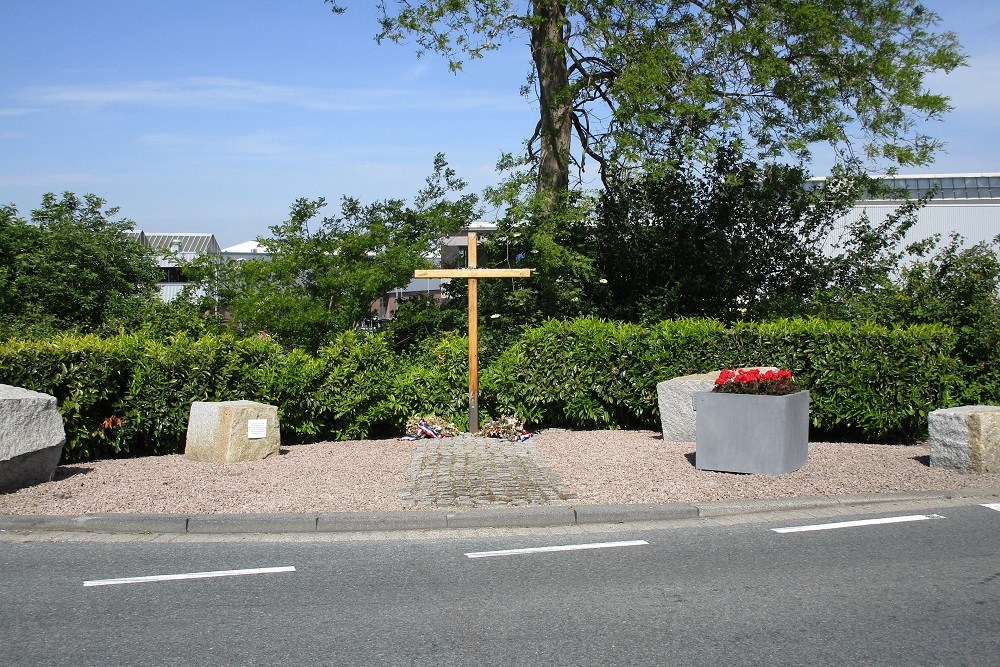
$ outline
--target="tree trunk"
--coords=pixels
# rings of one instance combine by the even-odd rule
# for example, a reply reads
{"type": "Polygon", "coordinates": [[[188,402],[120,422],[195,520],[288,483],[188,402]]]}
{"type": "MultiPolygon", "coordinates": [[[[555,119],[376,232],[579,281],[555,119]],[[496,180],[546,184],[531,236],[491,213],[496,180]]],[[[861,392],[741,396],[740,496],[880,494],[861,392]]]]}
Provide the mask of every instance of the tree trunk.
{"type": "Polygon", "coordinates": [[[533,0],[533,10],[537,21],[533,24],[531,34],[531,51],[537,75],[540,94],[540,145],[538,168],[538,192],[542,196],[545,212],[549,212],[569,186],[569,162],[572,122],[572,100],[569,91],[569,75],[565,50],[567,34],[565,25],[566,9],[564,0],[533,0]]]}

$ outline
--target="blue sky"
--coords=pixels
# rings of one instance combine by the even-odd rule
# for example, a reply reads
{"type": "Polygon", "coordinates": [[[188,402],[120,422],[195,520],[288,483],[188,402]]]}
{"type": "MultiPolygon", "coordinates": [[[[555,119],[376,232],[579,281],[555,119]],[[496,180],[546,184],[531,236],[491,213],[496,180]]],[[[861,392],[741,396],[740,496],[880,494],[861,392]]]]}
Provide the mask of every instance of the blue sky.
{"type": "MultiPolygon", "coordinates": [[[[331,213],[343,194],[368,200],[414,196],[430,171],[434,155],[441,151],[475,192],[495,182],[494,164],[501,151],[516,152],[536,122],[532,102],[517,93],[529,66],[527,50],[518,45],[469,64],[456,76],[437,57],[416,58],[413,47],[375,44],[376,2],[350,0],[348,14],[335,17],[321,0],[45,0],[1,0],[0,9],[0,155],[0,203],[14,203],[25,216],[47,192],[93,193],[105,198],[146,232],[211,232],[224,247],[268,233],[268,226],[282,222],[295,198],[326,196],[331,213]]],[[[931,84],[952,97],[956,110],[930,131],[948,142],[947,152],[921,173],[1000,172],[1000,0],[978,2],[933,0],[927,4],[943,16],[942,29],[957,31],[969,56],[971,66],[931,84]]]]}

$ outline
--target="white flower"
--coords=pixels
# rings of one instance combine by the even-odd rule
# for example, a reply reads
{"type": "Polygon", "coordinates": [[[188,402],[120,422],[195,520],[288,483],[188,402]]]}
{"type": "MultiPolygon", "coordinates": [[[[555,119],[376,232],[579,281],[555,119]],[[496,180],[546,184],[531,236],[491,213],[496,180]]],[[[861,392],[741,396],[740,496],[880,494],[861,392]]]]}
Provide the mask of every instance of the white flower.
{"type": "Polygon", "coordinates": [[[496,313],[494,313],[490,315],[491,320],[492,319],[495,319],[500,317],[500,314],[496,313]]]}
{"type": "Polygon", "coordinates": [[[601,284],[607,284],[608,282],[609,281],[605,278],[601,278],[598,282],[601,284]]]}

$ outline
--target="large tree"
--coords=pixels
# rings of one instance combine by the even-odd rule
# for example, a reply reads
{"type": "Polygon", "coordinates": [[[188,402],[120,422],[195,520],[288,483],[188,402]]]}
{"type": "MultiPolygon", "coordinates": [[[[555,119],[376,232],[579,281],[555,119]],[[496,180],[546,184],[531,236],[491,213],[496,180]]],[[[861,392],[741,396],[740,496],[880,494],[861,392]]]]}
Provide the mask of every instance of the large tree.
{"type": "Polygon", "coordinates": [[[40,207],[32,211],[29,220],[21,217],[14,205],[0,207],[0,326],[0,335],[39,336],[65,330],[96,331],[123,324],[134,325],[145,307],[153,300],[159,272],[151,252],[132,237],[133,221],[115,218],[118,208],[107,208],[104,200],[92,194],[80,198],[68,191],[59,198],[50,193],[45,195],[40,207]]]}
{"type": "MultiPolygon", "coordinates": [[[[567,188],[573,161],[581,168],[588,157],[596,162],[606,183],[633,167],[668,164],[677,154],[710,158],[721,141],[738,136],[747,155],[807,159],[814,144],[829,143],[841,158],[877,158],[886,166],[927,164],[941,143],[924,133],[922,121],[938,119],[949,110],[948,98],[926,89],[927,74],[954,70],[965,60],[954,33],[933,31],[940,18],[916,0],[537,0],[402,0],[378,3],[382,23],[378,40],[415,40],[421,50],[445,55],[454,70],[511,40],[527,38],[533,60],[527,89],[537,92],[540,118],[528,146],[537,166],[537,191],[554,196],[567,188]],[[570,151],[575,134],[579,150],[570,151]]],[[[328,0],[338,12],[343,10],[336,0],[328,0]]]]}

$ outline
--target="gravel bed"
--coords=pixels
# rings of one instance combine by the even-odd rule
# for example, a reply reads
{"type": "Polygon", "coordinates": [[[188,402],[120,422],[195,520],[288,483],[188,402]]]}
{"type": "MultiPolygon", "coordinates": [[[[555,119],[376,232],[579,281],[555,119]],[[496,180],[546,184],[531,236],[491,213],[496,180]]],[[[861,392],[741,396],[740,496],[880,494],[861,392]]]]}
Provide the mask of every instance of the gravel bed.
{"type": "Polygon", "coordinates": [[[576,492],[581,502],[598,504],[633,503],[698,502],[715,500],[768,499],[804,496],[961,489],[1000,488],[1000,473],[974,475],[929,468],[929,448],[921,445],[896,445],[810,442],[807,465],[792,473],[780,475],[757,475],[704,471],[694,468],[695,443],[662,441],[659,431],[597,431],[582,433],[549,431],[535,438],[536,446],[566,486],[576,492]]]}
{"type": "MultiPolygon", "coordinates": [[[[227,464],[190,462],[179,455],[100,461],[60,466],[54,480],[0,496],[0,515],[73,515],[93,513],[178,513],[182,514],[323,512],[351,510],[404,510],[399,493],[409,486],[409,469],[416,443],[392,439],[323,443],[283,447],[280,455],[261,461],[227,464]]],[[[1000,487],[1000,474],[968,475],[928,468],[928,447],[832,443],[810,443],[808,462],[802,469],[787,475],[749,475],[700,471],[693,466],[694,443],[664,442],[657,431],[571,431],[546,430],[532,439],[545,462],[577,496],[575,504],[653,503],[775,498],[817,495],[1000,487]]]]}

